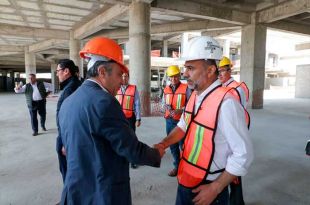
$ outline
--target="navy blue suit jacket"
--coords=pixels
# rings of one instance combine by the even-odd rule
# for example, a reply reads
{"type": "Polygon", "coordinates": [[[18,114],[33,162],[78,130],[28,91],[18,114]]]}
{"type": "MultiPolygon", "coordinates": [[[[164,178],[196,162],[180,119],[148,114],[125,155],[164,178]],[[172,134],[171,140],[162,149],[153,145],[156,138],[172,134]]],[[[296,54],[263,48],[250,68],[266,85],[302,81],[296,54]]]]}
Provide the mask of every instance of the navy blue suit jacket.
{"type": "Polygon", "coordinates": [[[67,171],[61,203],[64,204],[65,200],[68,204],[76,204],[127,205],[131,205],[131,198],[129,178],[129,162],[142,165],[147,165],[156,167],[160,167],[160,156],[158,151],[139,141],[127,121],[116,98],[102,89],[99,85],[92,81],[86,80],[76,91],[63,102],[59,114],[59,121],[61,136],[67,155],[67,171]]]}

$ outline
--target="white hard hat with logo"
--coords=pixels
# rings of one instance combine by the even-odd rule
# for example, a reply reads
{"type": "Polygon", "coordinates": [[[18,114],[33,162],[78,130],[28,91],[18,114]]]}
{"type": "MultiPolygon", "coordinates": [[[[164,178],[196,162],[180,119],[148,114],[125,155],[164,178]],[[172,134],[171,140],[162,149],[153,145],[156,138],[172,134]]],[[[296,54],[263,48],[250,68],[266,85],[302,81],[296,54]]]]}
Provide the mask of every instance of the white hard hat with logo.
{"type": "Polygon", "coordinates": [[[200,37],[195,37],[190,40],[187,48],[182,54],[181,60],[187,61],[204,59],[206,60],[208,59],[221,60],[222,58],[223,53],[222,48],[216,40],[211,37],[207,36],[198,36],[200,37]]]}

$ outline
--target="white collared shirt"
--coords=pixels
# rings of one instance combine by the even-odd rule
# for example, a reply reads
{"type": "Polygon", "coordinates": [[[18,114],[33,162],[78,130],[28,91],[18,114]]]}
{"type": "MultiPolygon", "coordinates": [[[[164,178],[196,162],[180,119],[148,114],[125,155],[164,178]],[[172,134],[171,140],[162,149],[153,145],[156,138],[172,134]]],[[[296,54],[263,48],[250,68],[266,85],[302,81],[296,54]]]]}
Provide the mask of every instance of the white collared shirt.
{"type": "MultiPolygon", "coordinates": [[[[35,84],[31,84],[30,82],[30,84],[32,87],[33,91],[32,96],[32,100],[34,101],[38,101],[43,99],[39,91],[37,85],[37,81],[35,84]]],[[[16,94],[17,93],[24,93],[26,89],[26,85],[28,84],[23,85],[20,89],[18,89],[14,88],[16,94]]],[[[46,91],[51,91],[50,89],[50,85],[47,85],[50,83],[45,83],[44,81],[44,84],[46,91]]]]}
{"type": "MultiPolygon", "coordinates": [[[[209,171],[213,172],[225,168],[225,170],[231,174],[238,176],[244,176],[253,160],[253,149],[251,141],[249,137],[249,131],[246,124],[245,119],[244,111],[242,106],[238,101],[231,97],[227,96],[224,99],[219,111],[218,123],[217,128],[215,135],[214,141],[215,145],[215,150],[213,160],[209,171]]],[[[204,97],[213,89],[217,86],[222,84],[217,80],[212,84],[202,93],[196,97],[195,108],[195,113],[196,113],[204,97]]],[[[182,115],[178,125],[185,133],[186,131],[186,124],[182,115]]],[[[216,174],[209,174],[206,179],[208,180],[214,181],[221,173],[216,174]]]]}

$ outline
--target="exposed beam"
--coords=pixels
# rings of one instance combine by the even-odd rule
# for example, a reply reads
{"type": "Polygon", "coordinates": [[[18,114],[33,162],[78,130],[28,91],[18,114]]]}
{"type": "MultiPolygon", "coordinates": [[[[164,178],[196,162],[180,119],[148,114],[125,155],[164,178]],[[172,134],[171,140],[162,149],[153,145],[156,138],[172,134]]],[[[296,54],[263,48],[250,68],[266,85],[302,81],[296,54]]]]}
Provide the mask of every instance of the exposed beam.
{"type": "Polygon", "coordinates": [[[298,24],[285,21],[276,21],[278,22],[269,23],[271,24],[266,24],[266,26],[272,28],[284,31],[296,33],[308,35],[310,35],[310,31],[309,26],[301,25],[298,24]]]}
{"type": "Polygon", "coordinates": [[[2,52],[1,51],[0,56],[12,56],[23,53],[21,52],[2,52]]]}
{"type": "Polygon", "coordinates": [[[229,30],[224,30],[210,31],[206,31],[202,32],[203,37],[204,36],[219,37],[225,35],[227,35],[233,33],[237,31],[240,31],[240,29],[227,29],[229,30]]]}
{"type": "MultiPolygon", "coordinates": [[[[151,28],[151,34],[163,34],[161,33],[170,34],[179,33],[188,31],[192,31],[209,30],[209,31],[214,30],[236,29],[240,28],[240,27],[232,24],[207,20],[201,20],[197,21],[193,21],[185,22],[173,23],[157,25],[152,25],[151,28]]],[[[128,38],[128,28],[123,28],[125,29],[116,29],[105,31],[101,31],[95,34],[94,36],[104,35],[105,36],[116,39],[124,38],[128,38]]]]}
{"type": "Polygon", "coordinates": [[[220,21],[221,22],[231,23],[239,25],[243,25],[251,23],[250,20],[250,14],[241,11],[233,10],[230,8],[220,8],[209,6],[205,4],[182,0],[158,0],[151,3],[152,10],[156,10],[164,12],[165,14],[178,15],[189,17],[204,19],[220,21]]]}
{"type": "Polygon", "coordinates": [[[310,49],[310,42],[306,43],[298,44],[295,46],[295,50],[297,51],[306,50],[310,49]]]}
{"type": "Polygon", "coordinates": [[[23,46],[19,46],[5,45],[0,45],[0,51],[1,53],[6,52],[24,52],[24,48],[23,46]]]}
{"type": "Polygon", "coordinates": [[[69,32],[67,31],[51,29],[44,29],[29,27],[4,24],[0,24],[0,35],[9,35],[23,37],[43,38],[65,39],[69,39],[69,32]]]}
{"type": "Polygon", "coordinates": [[[122,16],[126,14],[129,8],[128,6],[124,5],[117,4],[97,16],[91,20],[80,27],[74,30],[74,38],[77,39],[82,39],[99,31],[108,26],[122,16]]]}
{"type": "Polygon", "coordinates": [[[48,40],[34,44],[29,46],[29,52],[37,52],[49,49],[54,48],[60,45],[65,45],[63,44],[67,45],[68,43],[68,41],[67,40],[51,39],[49,40],[48,40]]]}
{"type": "Polygon", "coordinates": [[[306,12],[310,12],[310,0],[290,0],[292,1],[287,1],[267,9],[262,10],[258,12],[257,13],[258,22],[261,23],[268,23],[277,21],[283,19],[302,13],[306,12]]]}

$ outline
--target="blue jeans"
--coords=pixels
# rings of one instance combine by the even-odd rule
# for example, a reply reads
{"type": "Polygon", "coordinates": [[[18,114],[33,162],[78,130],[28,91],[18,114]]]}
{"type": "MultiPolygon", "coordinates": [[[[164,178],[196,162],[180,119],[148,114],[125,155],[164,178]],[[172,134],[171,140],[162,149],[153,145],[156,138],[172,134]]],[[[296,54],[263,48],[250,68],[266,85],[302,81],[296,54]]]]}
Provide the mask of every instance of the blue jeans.
{"type": "MultiPolygon", "coordinates": [[[[183,186],[179,185],[178,186],[177,194],[176,199],[176,201],[175,205],[194,205],[194,203],[192,201],[197,194],[192,192],[192,189],[184,188],[183,186]]],[[[216,198],[211,204],[212,205],[228,205],[229,203],[229,199],[228,188],[226,187],[216,198]]],[[[205,183],[209,183],[211,182],[207,182],[205,183]]]]}
{"type": "MultiPolygon", "coordinates": [[[[184,141],[184,139],[183,139],[177,143],[174,144],[170,146],[170,150],[173,157],[174,161],[173,163],[175,168],[178,169],[178,167],[180,160],[180,151],[182,148],[184,141]]],[[[166,130],[167,136],[177,125],[177,124],[179,121],[171,119],[172,118],[167,118],[166,121],[166,130]]]]}

